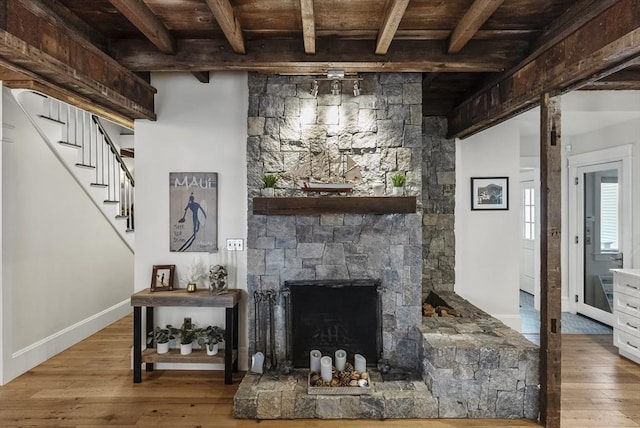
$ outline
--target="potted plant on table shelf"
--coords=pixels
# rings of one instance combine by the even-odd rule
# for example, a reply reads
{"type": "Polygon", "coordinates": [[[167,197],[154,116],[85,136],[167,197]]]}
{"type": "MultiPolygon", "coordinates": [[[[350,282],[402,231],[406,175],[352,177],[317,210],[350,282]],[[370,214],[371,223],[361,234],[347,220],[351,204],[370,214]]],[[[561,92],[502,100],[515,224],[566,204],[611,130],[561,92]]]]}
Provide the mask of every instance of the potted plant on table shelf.
{"type": "Polygon", "coordinates": [[[218,326],[208,326],[205,328],[200,330],[197,341],[200,346],[206,349],[208,355],[214,355],[218,353],[219,347],[219,343],[224,341],[225,330],[218,326]]]}
{"type": "Polygon", "coordinates": [[[189,321],[186,318],[178,332],[180,340],[180,349],[182,355],[186,355],[191,354],[192,350],[193,342],[197,339],[198,333],[198,328],[189,321]]]}
{"type": "Polygon", "coordinates": [[[406,176],[403,172],[398,171],[391,176],[391,180],[393,185],[392,192],[392,196],[402,196],[404,192],[404,187],[406,183],[406,176]]]}
{"type": "Polygon", "coordinates": [[[265,174],[263,177],[263,181],[264,187],[262,190],[262,196],[269,197],[274,197],[274,190],[277,182],[279,178],[276,174],[265,174]]]}
{"type": "Polygon", "coordinates": [[[156,326],[155,330],[149,332],[147,340],[147,344],[150,345],[155,341],[156,349],[157,354],[163,354],[169,352],[169,344],[170,340],[173,340],[178,332],[178,330],[170,325],[168,325],[164,328],[156,326]]]}

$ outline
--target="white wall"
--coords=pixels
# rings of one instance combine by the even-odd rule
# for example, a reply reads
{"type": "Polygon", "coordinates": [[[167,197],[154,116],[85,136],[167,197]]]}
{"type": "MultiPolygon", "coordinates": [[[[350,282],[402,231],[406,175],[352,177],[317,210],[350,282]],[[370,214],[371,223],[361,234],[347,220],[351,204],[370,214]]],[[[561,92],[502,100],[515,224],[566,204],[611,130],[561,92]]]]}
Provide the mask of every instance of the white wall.
{"type": "Polygon", "coordinates": [[[2,143],[2,311],[3,315],[2,345],[3,384],[77,342],[85,338],[130,312],[129,297],[133,289],[133,254],[43,141],[8,91],[4,89],[2,120],[14,126],[12,132],[15,143],[2,143]]]}
{"type": "MultiPolygon", "coordinates": [[[[223,249],[227,238],[242,238],[246,243],[247,226],[246,140],[247,136],[248,88],[247,73],[215,73],[208,84],[201,83],[190,74],[152,74],[152,85],[158,89],[156,104],[157,121],[137,121],[135,127],[136,167],[136,234],[135,289],[140,290],[149,287],[153,265],[175,264],[179,278],[194,258],[201,258],[207,265],[221,262],[230,267],[231,287],[246,290],[246,252],[192,253],[169,252],[169,172],[218,172],[218,247],[223,249]]],[[[185,316],[189,316],[197,325],[224,324],[224,311],[199,308],[159,308],[156,312],[156,322],[161,325],[167,324],[180,325],[185,316]]],[[[242,299],[240,317],[240,368],[247,368],[245,299],[242,299]]],[[[193,364],[183,368],[194,368],[193,364]]]]}
{"type": "Polygon", "coordinates": [[[517,330],[521,327],[519,311],[519,249],[520,245],[519,210],[519,167],[520,145],[518,123],[510,121],[458,142],[456,146],[456,213],[455,224],[456,246],[456,278],[455,291],[470,302],[517,330]],[[498,176],[509,176],[509,211],[471,211],[470,200],[470,177],[495,177],[498,176]]]}

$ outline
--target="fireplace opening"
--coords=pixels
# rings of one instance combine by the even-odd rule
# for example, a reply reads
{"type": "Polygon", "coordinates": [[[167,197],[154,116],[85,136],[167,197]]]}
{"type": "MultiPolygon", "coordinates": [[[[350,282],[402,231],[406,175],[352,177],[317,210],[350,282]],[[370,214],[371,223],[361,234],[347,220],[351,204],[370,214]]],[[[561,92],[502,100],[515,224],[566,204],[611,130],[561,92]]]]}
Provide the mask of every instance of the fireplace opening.
{"type": "Polygon", "coordinates": [[[317,349],[324,355],[333,356],[336,350],[341,349],[347,351],[347,361],[353,362],[354,354],[364,355],[369,366],[375,366],[382,351],[381,307],[379,295],[380,289],[380,280],[343,280],[315,281],[285,281],[285,289],[289,290],[290,296],[289,305],[290,320],[288,327],[290,331],[289,351],[295,368],[309,367],[309,352],[317,349]]]}

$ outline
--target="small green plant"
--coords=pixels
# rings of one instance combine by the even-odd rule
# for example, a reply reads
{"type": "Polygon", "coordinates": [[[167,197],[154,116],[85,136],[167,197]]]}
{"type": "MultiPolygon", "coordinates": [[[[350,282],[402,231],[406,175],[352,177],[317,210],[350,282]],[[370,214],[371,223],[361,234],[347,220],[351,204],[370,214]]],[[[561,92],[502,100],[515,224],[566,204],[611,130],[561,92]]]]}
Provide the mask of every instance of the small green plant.
{"type": "Polygon", "coordinates": [[[179,330],[175,328],[168,324],[164,329],[158,326],[152,331],[148,333],[147,344],[151,344],[154,339],[156,343],[167,343],[171,340],[174,339],[179,332],[179,330]]]}
{"type": "Polygon", "coordinates": [[[391,180],[394,187],[402,187],[405,185],[406,181],[406,177],[404,173],[398,171],[391,176],[391,180]]]}
{"type": "Polygon", "coordinates": [[[208,327],[199,330],[197,341],[199,345],[203,348],[209,345],[213,345],[220,342],[224,341],[225,330],[218,326],[206,326],[208,327]]]}
{"type": "Polygon", "coordinates": [[[272,174],[265,174],[263,177],[263,181],[265,188],[275,188],[276,184],[279,179],[278,175],[272,174]]]}
{"type": "Polygon", "coordinates": [[[187,322],[184,322],[178,331],[178,335],[180,339],[180,343],[184,345],[189,344],[196,340],[198,336],[199,330],[195,325],[187,322]]]}

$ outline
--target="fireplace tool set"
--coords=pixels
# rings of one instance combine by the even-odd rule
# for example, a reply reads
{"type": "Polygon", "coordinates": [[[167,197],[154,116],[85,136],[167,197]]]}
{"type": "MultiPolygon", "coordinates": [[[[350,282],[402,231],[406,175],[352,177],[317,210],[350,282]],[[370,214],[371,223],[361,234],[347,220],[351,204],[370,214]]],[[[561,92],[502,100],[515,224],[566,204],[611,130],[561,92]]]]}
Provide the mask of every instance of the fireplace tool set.
{"type": "MultiPolygon", "coordinates": [[[[254,342],[256,352],[252,355],[251,372],[262,374],[265,370],[270,371],[278,368],[278,358],[276,350],[276,330],[275,309],[278,292],[274,290],[258,290],[254,292],[254,342]]],[[[287,357],[284,363],[283,369],[289,371],[291,366],[288,356],[288,347],[289,339],[288,332],[285,336],[285,349],[287,349],[287,357]]],[[[285,306],[288,313],[288,305],[285,306]]]]}

